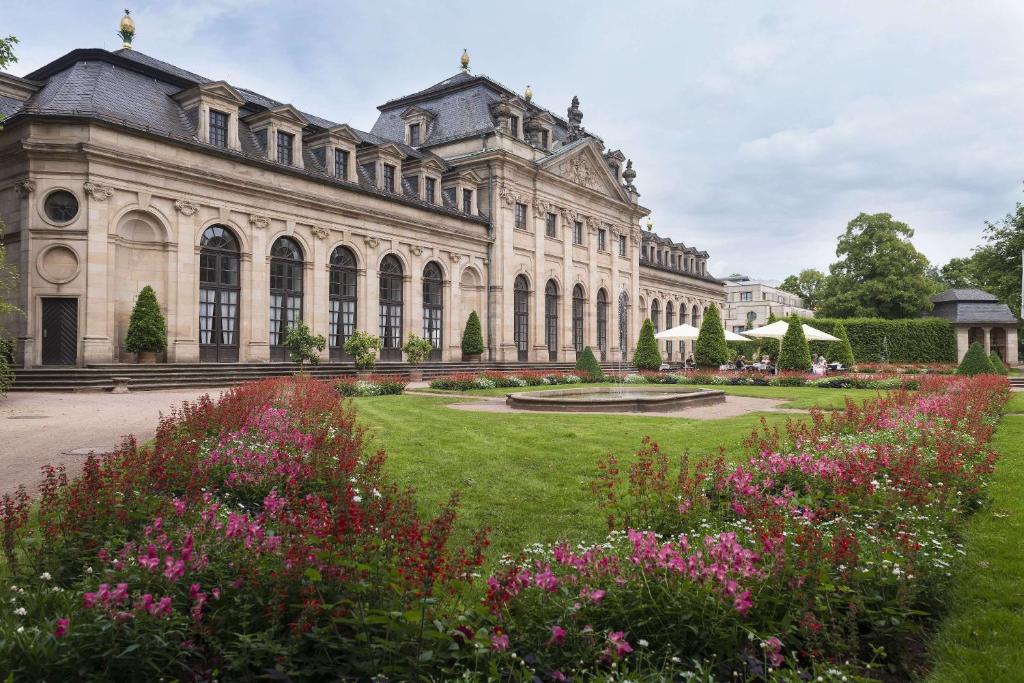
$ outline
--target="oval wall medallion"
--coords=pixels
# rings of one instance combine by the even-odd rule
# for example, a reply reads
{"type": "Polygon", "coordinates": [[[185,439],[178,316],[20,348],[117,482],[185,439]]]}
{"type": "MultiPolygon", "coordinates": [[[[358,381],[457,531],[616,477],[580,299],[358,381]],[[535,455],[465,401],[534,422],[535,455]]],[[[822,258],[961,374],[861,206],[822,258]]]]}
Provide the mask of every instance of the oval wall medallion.
{"type": "Polygon", "coordinates": [[[37,260],[37,269],[40,275],[47,281],[54,284],[65,284],[75,279],[80,271],[80,263],[78,255],[71,247],[61,244],[54,244],[43,249],[37,260]]]}

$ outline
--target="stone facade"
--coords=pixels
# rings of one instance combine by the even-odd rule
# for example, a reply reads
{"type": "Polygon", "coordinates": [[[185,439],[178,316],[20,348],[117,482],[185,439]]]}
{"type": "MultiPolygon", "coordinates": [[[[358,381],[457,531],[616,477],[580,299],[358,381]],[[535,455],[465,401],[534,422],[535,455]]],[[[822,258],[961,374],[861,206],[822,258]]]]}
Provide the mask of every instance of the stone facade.
{"type": "Polygon", "coordinates": [[[956,338],[957,350],[957,362],[961,362],[971,344],[979,343],[987,354],[996,354],[1007,366],[1017,366],[1019,362],[1018,329],[1018,320],[1007,305],[990,293],[975,289],[949,289],[931,298],[934,304],[932,315],[948,320],[952,324],[956,338]]]}
{"type": "Polygon", "coordinates": [[[814,311],[806,307],[799,296],[780,289],[774,284],[739,275],[724,278],[727,301],[723,319],[726,329],[739,333],[750,327],[759,327],[767,324],[769,318],[773,313],[780,318],[795,314],[801,317],[809,318],[814,316],[814,311]]]}
{"type": "MultiPolygon", "coordinates": [[[[397,330],[398,345],[411,331],[440,341],[437,360],[459,361],[461,333],[471,310],[480,312],[490,361],[572,361],[581,346],[599,347],[608,361],[627,356],[653,296],[688,311],[724,300],[722,284],[707,273],[705,252],[697,268],[664,269],[642,257],[640,221],[649,211],[639,204],[631,162],[583,129],[577,100],[563,120],[483,76],[462,73],[418,93],[383,104],[371,133],[319,118],[221,81],[206,79],[130,50],[73,52],[22,79],[6,75],[0,81],[0,110],[8,117],[0,134],[0,209],[9,258],[22,273],[18,301],[26,315],[3,322],[16,337],[18,362],[25,365],[131,362],[122,347],[134,299],[145,284],[154,287],[168,323],[167,363],[216,359],[263,362],[282,359],[270,326],[289,313],[340,344],[338,297],[351,295],[354,328],[376,333],[397,330]],[[223,253],[210,250],[211,227],[234,239],[231,305],[209,281],[223,253]],[[231,331],[228,357],[207,354],[213,324],[231,331]],[[340,294],[339,247],[355,258],[349,272],[356,289],[340,294]],[[281,244],[292,245],[295,267],[281,283],[281,244]],[[467,120],[465,102],[483,103],[479,120],[467,120]]],[[[342,357],[328,348],[323,359],[342,357]]]]}

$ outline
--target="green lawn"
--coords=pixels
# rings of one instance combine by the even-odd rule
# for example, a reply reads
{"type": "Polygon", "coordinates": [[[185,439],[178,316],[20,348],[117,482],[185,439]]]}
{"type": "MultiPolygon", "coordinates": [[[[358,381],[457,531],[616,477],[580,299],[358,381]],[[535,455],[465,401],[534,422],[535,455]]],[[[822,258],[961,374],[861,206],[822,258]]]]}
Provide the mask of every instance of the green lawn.
{"type": "Polygon", "coordinates": [[[1011,394],[1011,399],[1007,404],[1005,409],[1006,413],[1011,414],[1017,413],[1024,414],[1024,392],[1015,392],[1011,394]]]}

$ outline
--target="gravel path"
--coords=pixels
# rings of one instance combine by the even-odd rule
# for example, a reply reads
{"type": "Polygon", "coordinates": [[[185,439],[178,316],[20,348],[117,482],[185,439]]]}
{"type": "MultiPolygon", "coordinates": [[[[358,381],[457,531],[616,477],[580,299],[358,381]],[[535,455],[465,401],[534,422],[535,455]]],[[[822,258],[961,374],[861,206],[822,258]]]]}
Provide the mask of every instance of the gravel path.
{"type": "Polygon", "coordinates": [[[619,415],[653,417],[669,417],[708,420],[730,418],[753,412],[764,412],[805,414],[809,411],[798,409],[780,408],[779,405],[786,403],[791,399],[760,398],[732,395],[726,395],[725,403],[697,406],[672,411],[639,413],[635,412],[587,412],[522,410],[509,407],[506,403],[504,397],[485,397],[469,402],[448,404],[449,408],[462,410],[499,413],[554,413],[564,415],[619,415]]]}
{"type": "Polygon", "coordinates": [[[0,399],[0,495],[14,491],[19,484],[26,484],[32,493],[42,465],[64,463],[70,474],[77,474],[90,450],[101,453],[115,449],[124,435],[133,434],[140,442],[153,437],[161,414],[187,400],[193,400],[204,394],[218,397],[224,389],[199,388],[185,390],[143,391],[117,395],[108,393],[13,392],[0,399]]]}

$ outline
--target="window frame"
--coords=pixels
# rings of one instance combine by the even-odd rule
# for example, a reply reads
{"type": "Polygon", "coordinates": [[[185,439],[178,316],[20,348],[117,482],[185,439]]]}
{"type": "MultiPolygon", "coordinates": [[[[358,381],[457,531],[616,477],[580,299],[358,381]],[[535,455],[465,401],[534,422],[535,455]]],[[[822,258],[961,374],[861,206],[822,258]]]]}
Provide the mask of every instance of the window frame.
{"type": "Polygon", "coordinates": [[[295,134],[277,129],[276,142],[277,140],[277,162],[290,166],[294,165],[294,146],[295,134]]]}
{"type": "Polygon", "coordinates": [[[225,149],[229,147],[228,140],[228,136],[230,117],[229,113],[210,108],[208,114],[208,140],[211,145],[225,149]],[[219,125],[222,118],[223,125],[219,125]]]}
{"type": "Polygon", "coordinates": [[[597,250],[602,252],[607,251],[607,232],[605,228],[598,228],[597,233],[597,250]]]}
{"type": "Polygon", "coordinates": [[[349,151],[344,149],[336,148],[334,150],[334,177],[342,180],[348,180],[349,151]]]}
{"type": "Polygon", "coordinates": [[[583,245],[583,221],[575,220],[573,226],[573,245],[583,245]]]}
{"type": "Polygon", "coordinates": [[[395,165],[386,163],[382,163],[382,190],[392,193],[395,193],[396,172],[397,170],[395,165]]]}
{"type": "Polygon", "coordinates": [[[525,231],[527,228],[527,205],[517,201],[514,205],[514,228],[525,231]]]}
{"type": "Polygon", "coordinates": [[[547,212],[545,216],[545,235],[548,237],[557,239],[557,216],[555,213],[547,212]]]}

